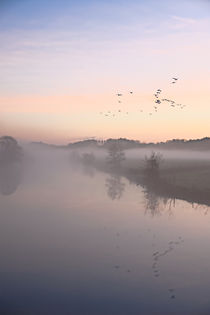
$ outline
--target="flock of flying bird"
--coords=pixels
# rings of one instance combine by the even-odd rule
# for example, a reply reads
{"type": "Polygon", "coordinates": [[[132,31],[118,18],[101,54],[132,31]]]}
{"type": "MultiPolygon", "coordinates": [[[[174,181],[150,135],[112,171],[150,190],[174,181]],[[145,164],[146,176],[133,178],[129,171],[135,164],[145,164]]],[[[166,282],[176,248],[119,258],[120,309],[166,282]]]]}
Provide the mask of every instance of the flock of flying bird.
{"type": "MultiPolygon", "coordinates": [[[[147,112],[147,113],[150,117],[155,112],[158,112],[159,108],[159,107],[162,103],[167,102],[170,106],[175,108],[176,107],[180,109],[185,109],[183,108],[187,106],[180,103],[177,103],[173,100],[172,100],[165,98],[161,98],[162,91],[161,89],[157,89],[154,95],[155,97],[154,104],[153,109],[154,107],[154,112],[147,112]]],[[[120,109],[118,109],[118,110],[114,112],[110,110],[105,112],[100,112],[100,115],[102,115],[106,117],[115,117],[118,115],[123,114],[127,115],[130,113],[127,111],[123,111],[120,109]]],[[[118,104],[121,104],[123,95],[122,93],[116,93],[118,104]]],[[[173,76],[171,83],[172,85],[176,84],[179,79],[180,78],[174,77],[173,76]]],[[[129,95],[133,95],[133,91],[129,91],[129,95]]],[[[143,112],[142,108],[141,110],[140,108],[140,112],[143,112]]]]}

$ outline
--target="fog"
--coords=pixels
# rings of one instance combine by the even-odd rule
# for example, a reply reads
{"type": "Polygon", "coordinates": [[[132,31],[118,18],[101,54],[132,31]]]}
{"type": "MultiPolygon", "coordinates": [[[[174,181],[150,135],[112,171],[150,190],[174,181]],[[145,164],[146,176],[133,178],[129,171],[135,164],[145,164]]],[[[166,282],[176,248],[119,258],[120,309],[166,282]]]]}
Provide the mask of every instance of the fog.
{"type": "MultiPolygon", "coordinates": [[[[178,315],[182,309],[185,314],[199,314],[203,309],[210,310],[208,276],[210,272],[209,259],[209,208],[204,202],[196,203],[187,199],[196,197],[196,190],[191,194],[183,189],[181,197],[179,189],[169,179],[166,186],[162,180],[162,168],[159,173],[149,169],[139,167],[139,163],[147,157],[151,161],[151,150],[123,150],[119,147],[111,147],[106,150],[89,147],[81,149],[40,148],[25,144],[22,148],[21,160],[4,162],[0,168],[1,189],[0,202],[0,218],[1,282],[0,286],[2,302],[0,306],[0,314],[32,314],[117,315],[129,314],[132,308],[132,314],[157,314],[157,312],[178,315]]],[[[208,161],[208,152],[167,151],[158,151],[163,157],[163,165],[176,156],[180,161],[199,160],[205,166],[204,160],[208,161]]],[[[154,162],[158,155],[154,154],[154,162]]]]}
{"type": "Polygon", "coordinates": [[[126,156],[129,160],[129,158],[134,159],[140,158],[141,159],[147,156],[151,155],[151,152],[156,152],[161,154],[164,159],[168,159],[187,160],[209,160],[210,162],[210,151],[206,151],[180,150],[166,150],[154,148],[150,149],[136,149],[126,150],[126,156]]]}
{"type": "Polygon", "coordinates": [[[142,171],[145,165],[145,158],[150,157],[153,151],[161,157],[160,165],[160,169],[176,168],[179,167],[181,171],[184,168],[194,167],[206,168],[207,171],[210,164],[210,151],[205,151],[167,150],[139,149],[122,150],[124,157],[120,164],[121,169],[119,171],[119,165],[110,165],[107,160],[110,151],[102,148],[87,147],[75,149],[63,148],[45,148],[26,144],[22,146],[23,152],[23,156],[21,164],[17,167],[11,167],[9,166],[1,168],[1,188],[2,194],[9,194],[14,192],[21,182],[33,185],[40,182],[50,183],[50,178],[59,176],[66,171],[71,179],[72,173],[79,172],[87,176],[93,177],[96,171],[101,171],[114,176],[121,176],[125,173],[123,170],[135,169],[137,173],[142,171]]]}

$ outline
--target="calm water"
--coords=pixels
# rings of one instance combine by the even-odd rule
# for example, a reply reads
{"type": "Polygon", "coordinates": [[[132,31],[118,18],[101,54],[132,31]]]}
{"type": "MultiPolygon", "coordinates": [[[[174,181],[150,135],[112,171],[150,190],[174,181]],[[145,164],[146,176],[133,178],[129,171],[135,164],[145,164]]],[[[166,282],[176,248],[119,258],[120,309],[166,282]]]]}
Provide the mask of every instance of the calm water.
{"type": "Polygon", "coordinates": [[[34,163],[33,168],[26,171],[22,181],[16,190],[0,196],[0,247],[1,251],[0,270],[1,274],[0,289],[0,314],[55,314],[114,315],[189,314],[210,314],[210,215],[207,208],[194,206],[182,201],[171,202],[166,200],[159,200],[153,195],[121,178],[89,170],[74,170],[66,163],[53,164],[46,161],[41,165],[34,163]]]}

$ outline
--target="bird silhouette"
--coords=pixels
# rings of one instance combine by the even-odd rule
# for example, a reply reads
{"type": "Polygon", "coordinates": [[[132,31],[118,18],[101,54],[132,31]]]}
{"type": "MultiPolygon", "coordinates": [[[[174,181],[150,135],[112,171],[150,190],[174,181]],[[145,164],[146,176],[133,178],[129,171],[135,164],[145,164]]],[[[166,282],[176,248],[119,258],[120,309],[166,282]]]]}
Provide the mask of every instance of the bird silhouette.
{"type": "Polygon", "coordinates": [[[161,104],[161,101],[159,99],[155,101],[155,103],[160,104],[161,104]]]}
{"type": "Polygon", "coordinates": [[[172,78],[173,82],[172,80],[171,84],[175,84],[178,80],[178,78],[174,77],[172,78]]]}

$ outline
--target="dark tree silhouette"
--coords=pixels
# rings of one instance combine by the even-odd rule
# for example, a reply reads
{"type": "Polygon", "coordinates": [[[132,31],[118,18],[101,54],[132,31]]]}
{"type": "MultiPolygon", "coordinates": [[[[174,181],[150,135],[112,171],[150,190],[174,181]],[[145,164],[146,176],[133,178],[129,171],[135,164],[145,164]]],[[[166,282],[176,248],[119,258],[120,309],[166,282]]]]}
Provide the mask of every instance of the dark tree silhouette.
{"type": "Polygon", "coordinates": [[[2,136],[4,137],[0,137],[0,165],[10,164],[16,162],[20,162],[22,158],[23,152],[22,154],[22,149],[18,144],[16,140],[12,137],[8,136],[2,136]]]}

